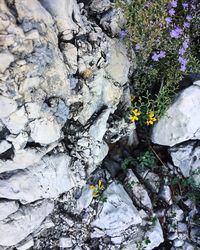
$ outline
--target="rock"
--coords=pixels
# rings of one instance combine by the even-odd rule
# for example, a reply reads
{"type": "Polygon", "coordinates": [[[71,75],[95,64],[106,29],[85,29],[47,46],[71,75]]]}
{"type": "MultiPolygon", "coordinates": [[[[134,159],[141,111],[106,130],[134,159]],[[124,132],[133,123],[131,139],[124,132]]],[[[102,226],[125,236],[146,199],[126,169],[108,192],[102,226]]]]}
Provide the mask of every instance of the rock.
{"type": "Polygon", "coordinates": [[[90,5],[90,9],[94,12],[98,13],[102,13],[106,11],[111,7],[111,3],[110,0],[93,0],[91,4],[90,5]]]}
{"type": "Polygon", "coordinates": [[[198,143],[198,142],[193,141],[186,144],[184,144],[177,146],[171,147],[169,150],[174,165],[179,168],[184,177],[189,177],[192,173],[194,171],[200,166],[200,147],[198,143]]]}
{"type": "Polygon", "coordinates": [[[4,52],[6,53],[0,53],[0,73],[4,73],[4,72],[14,60],[14,56],[10,53],[8,52],[4,52]]]}
{"type": "Polygon", "coordinates": [[[0,239],[0,245],[5,246],[11,246],[16,244],[23,240],[27,236],[38,228],[42,222],[52,211],[54,207],[53,202],[47,201],[48,200],[43,200],[31,205],[23,206],[15,213],[11,215],[6,219],[4,221],[0,221],[0,232],[1,230],[0,239]]]}
{"type": "Polygon", "coordinates": [[[170,187],[167,185],[162,185],[159,192],[158,197],[168,204],[171,205],[172,203],[172,197],[170,187]]]}
{"type": "Polygon", "coordinates": [[[176,247],[182,247],[184,244],[184,240],[176,239],[173,241],[173,246],[176,247]]]}
{"type": "Polygon", "coordinates": [[[61,137],[61,128],[59,124],[54,120],[49,118],[42,118],[40,119],[34,120],[34,121],[29,124],[29,125],[31,129],[31,138],[36,142],[42,144],[49,144],[54,142],[60,139],[61,137]]]}
{"type": "Polygon", "coordinates": [[[67,155],[59,154],[55,156],[47,156],[43,157],[39,163],[35,164],[28,168],[9,175],[6,179],[0,178],[0,197],[10,199],[16,200],[20,200],[23,204],[35,201],[44,198],[57,198],[60,194],[69,190],[74,186],[72,175],[69,169],[70,159],[67,155]]]}
{"type": "Polygon", "coordinates": [[[18,246],[17,247],[16,249],[19,250],[27,250],[34,246],[34,242],[32,236],[31,238],[26,240],[26,241],[22,243],[18,246]]]}
{"type": "Polygon", "coordinates": [[[82,189],[81,195],[79,199],[77,201],[77,209],[80,213],[83,209],[86,209],[90,204],[92,202],[93,196],[92,197],[93,190],[90,189],[89,185],[85,185],[82,189]]]}
{"type": "Polygon", "coordinates": [[[73,245],[71,238],[70,238],[63,237],[59,239],[59,246],[61,249],[64,248],[70,248],[71,249],[73,245]]]}
{"type": "Polygon", "coordinates": [[[1,154],[6,151],[12,147],[12,145],[5,140],[4,140],[0,142],[0,154],[1,154]]]}
{"type": "Polygon", "coordinates": [[[128,77],[129,69],[131,65],[127,56],[127,51],[125,46],[116,39],[112,42],[111,47],[109,62],[109,63],[105,70],[112,78],[114,81],[120,83],[120,85],[124,85],[128,80],[128,77]]]}
{"type": "Polygon", "coordinates": [[[4,118],[8,116],[12,113],[17,109],[17,103],[13,100],[9,98],[2,95],[0,95],[0,106],[4,108],[1,108],[0,111],[0,119],[4,118]]]}
{"type": "Polygon", "coordinates": [[[36,119],[40,117],[41,115],[41,105],[37,103],[26,103],[25,106],[26,111],[28,115],[28,118],[31,119],[36,119]]]}
{"type": "Polygon", "coordinates": [[[96,120],[92,125],[89,130],[89,135],[95,140],[101,142],[106,131],[106,127],[108,118],[110,114],[110,111],[111,110],[107,109],[105,110],[100,114],[96,120]]]}
{"type": "MultiPolygon", "coordinates": [[[[121,184],[117,184],[114,182],[109,185],[107,189],[104,191],[103,195],[108,200],[101,205],[99,205],[96,219],[91,223],[92,227],[100,229],[104,235],[104,233],[112,237],[120,236],[122,232],[132,225],[139,225],[142,221],[136,208],[127,194],[121,184]]],[[[97,237],[101,236],[98,231],[95,235],[97,237]]]]}
{"type": "Polygon", "coordinates": [[[75,74],[77,72],[78,66],[77,58],[78,56],[77,48],[71,43],[62,43],[61,46],[62,52],[64,57],[64,61],[67,65],[69,68],[71,74],[75,74]]]}
{"type": "Polygon", "coordinates": [[[80,27],[82,30],[84,30],[84,26],[81,17],[79,7],[76,1],[72,0],[68,0],[68,3],[64,0],[42,0],[41,2],[44,7],[49,11],[55,20],[60,33],[64,35],[63,38],[66,40],[71,40],[73,37],[73,33],[77,34],[80,27]]]}
{"type": "Polygon", "coordinates": [[[2,119],[2,121],[7,128],[8,128],[11,133],[16,134],[20,133],[25,127],[28,121],[27,115],[23,106],[22,108],[21,108],[13,113],[8,117],[2,119]]]}
{"type": "Polygon", "coordinates": [[[20,150],[24,149],[24,148],[26,145],[29,137],[27,132],[21,132],[21,133],[16,136],[17,135],[13,135],[7,136],[6,140],[7,139],[10,143],[11,141],[13,146],[14,146],[15,150],[20,150]]]}
{"type": "Polygon", "coordinates": [[[0,200],[0,221],[3,220],[11,214],[17,211],[19,207],[19,203],[15,202],[16,201],[12,201],[0,200]]]}
{"type": "Polygon", "coordinates": [[[167,216],[173,220],[174,222],[178,222],[183,220],[184,218],[184,214],[183,210],[178,207],[180,206],[174,205],[173,204],[167,212],[167,216]]]}
{"type": "Polygon", "coordinates": [[[138,207],[145,209],[149,211],[152,211],[153,207],[149,196],[148,193],[142,184],[141,185],[139,181],[137,178],[134,174],[132,170],[128,170],[127,175],[125,181],[127,187],[127,191],[133,200],[135,204],[137,204],[138,207]]]}
{"type": "Polygon", "coordinates": [[[200,139],[200,118],[199,114],[200,104],[200,87],[195,85],[189,87],[181,92],[172,105],[168,109],[163,117],[154,125],[151,137],[153,142],[157,144],[169,146],[173,146],[176,144],[189,140],[200,139]]]}

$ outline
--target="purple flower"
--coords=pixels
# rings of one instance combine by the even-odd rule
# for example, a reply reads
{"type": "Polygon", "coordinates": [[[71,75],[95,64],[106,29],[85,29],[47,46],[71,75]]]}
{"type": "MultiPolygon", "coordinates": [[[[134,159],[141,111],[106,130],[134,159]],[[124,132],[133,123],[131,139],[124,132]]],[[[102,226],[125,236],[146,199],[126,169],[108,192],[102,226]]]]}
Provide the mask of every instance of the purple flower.
{"type": "Polygon", "coordinates": [[[127,31],[125,30],[121,30],[118,34],[119,38],[124,39],[127,35],[127,31]]]}
{"type": "Polygon", "coordinates": [[[186,70],[186,65],[181,65],[180,71],[181,70],[183,72],[187,71],[186,70]]]}
{"type": "Polygon", "coordinates": [[[152,60],[155,61],[159,61],[159,55],[154,52],[153,57],[152,55],[152,60]]]}
{"type": "Polygon", "coordinates": [[[186,67],[188,60],[187,59],[180,56],[178,59],[178,60],[181,65],[185,65],[186,67]]]}
{"type": "Polygon", "coordinates": [[[192,4],[191,7],[194,11],[196,9],[196,5],[192,4]]]}
{"type": "Polygon", "coordinates": [[[186,49],[189,47],[189,39],[186,39],[183,43],[183,48],[186,49]]]}
{"type": "Polygon", "coordinates": [[[175,10],[173,8],[168,11],[168,12],[170,16],[173,16],[175,14],[175,10]]]}
{"type": "Polygon", "coordinates": [[[182,29],[180,27],[176,27],[175,29],[170,32],[170,36],[173,38],[179,38],[182,32],[182,29]]]}
{"type": "Polygon", "coordinates": [[[166,17],[165,20],[167,24],[171,23],[172,19],[171,17],[166,17]]]}
{"type": "Polygon", "coordinates": [[[173,7],[177,7],[177,0],[172,0],[171,5],[173,7]]]}
{"type": "Polygon", "coordinates": [[[192,20],[192,16],[191,15],[187,15],[186,18],[187,21],[191,21],[192,20]]]}
{"type": "Polygon", "coordinates": [[[184,55],[186,51],[185,48],[181,47],[179,50],[179,55],[184,55]]]}
{"type": "Polygon", "coordinates": [[[136,50],[139,50],[141,48],[139,44],[136,44],[135,47],[136,50]]]}
{"type": "Polygon", "coordinates": [[[190,24],[188,22],[184,22],[183,25],[184,28],[189,28],[190,24]]]}
{"type": "Polygon", "coordinates": [[[158,53],[159,58],[165,58],[166,56],[166,52],[164,51],[160,51],[159,55],[158,53]]]}
{"type": "Polygon", "coordinates": [[[182,5],[184,9],[187,9],[188,7],[188,3],[183,3],[182,5]]]}

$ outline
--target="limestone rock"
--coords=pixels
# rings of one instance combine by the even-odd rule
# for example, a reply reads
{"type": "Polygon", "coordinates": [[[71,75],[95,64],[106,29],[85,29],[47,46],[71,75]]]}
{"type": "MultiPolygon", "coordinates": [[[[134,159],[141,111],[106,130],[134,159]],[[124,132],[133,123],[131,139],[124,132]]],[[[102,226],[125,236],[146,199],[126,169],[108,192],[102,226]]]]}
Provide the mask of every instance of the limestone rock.
{"type": "Polygon", "coordinates": [[[24,107],[20,108],[20,109],[13,113],[8,117],[2,119],[2,121],[6,127],[10,130],[11,133],[16,134],[20,133],[25,127],[28,121],[27,115],[24,107]]]}
{"type": "MultiPolygon", "coordinates": [[[[97,215],[96,220],[92,222],[92,226],[97,228],[101,230],[106,234],[112,237],[121,235],[122,232],[132,225],[136,225],[141,223],[142,221],[138,211],[133,204],[130,198],[125,191],[122,185],[113,182],[104,192],[103,194],[107,199],[106,203],[105,201],[102,206],[99,206],[97,215]]],[[[94,234],[97,238],[98,233],[94,234]]]]}
{"type": "Polygon", "coordinates": [[[77,53],[77,49],[73,44],[69,43],[63,43],[61,46],[63,55],[64,57],[64,61],[67,65],[69,68],[71,74],[75,74],[77,72],[78,66],[77,58],[78,54],[77,53]]]}
{"type": "Polygon", "coordinates": [[[65,155],[61,154],[56,156],[44,156],[40,162],[28,168],[14,173],[9,175],[7,179],[1,178],[0,183],[0,197],[9,199],[18,200],[25,204],[31,202],[38,200],[42,198],[56,198],[62,193],[71,189],[75,185],[72,178],[72,175],[69,169],[70,158],[65,155]]]}
{"type": "Polygon", "coordinates": [[[152,141],[157,144],[169,146],[173,146],[176,144],[189,140],[200,139],[200,118],[199,114],[200,106],[200,87],[195,85],[189,87],[181,92],[181,94],[177,97],[175,101],[168,109],[165,114],[154,126],[152,134],[152,141]]]}
{"type": "Polygon", "coordinates": [[[0,221],[3,220],[11,214],[16,212],[18,210],[19,206],[19,204],[17,202],[13,201],[0,200],[0,221]]]}
{"type": "Polygon", "coordinates": [[[91,4],[90,3],[90,8],[93,12],[102,13],[106,11],[111,7],[111,3],[110,0],[93,0],[91,4]]]}
{"type": "Polygon", "coordinates": [[[191,142],[184,145],[175,146],[169,149],[170,155],[171,153],[172,160],[175,166],[179,168],[184,177],[189,177],[192,172],[199,168],[200,164],[200,147],[197,142],[193,141],[195,142],[191,142]]]}
{"type": "Polygon", "coordinates": [[[60,126],[55,120],[46,118],[43,118],[35,120],[34,121],[29,124],[29,125],[31,129],[31,137],[34,141],[39,143],[42,144],[49,144],[54,142],[60,139],[61,137],[61,128],[60,126]]]}
{"type": "Polygon", "coordinates": [[[37,229],[45,218],[47,216],[52,212],[54,206],[52,202],[45,200],[44,201],[40,201],[32,205],[24,206],[23,206],[15,213],[10,216],[5,220],[4,221],[0,221],[0,232],[1,230],[0,239],[0,245],[5,246],[11,246],[16,244],[23,240],[24,238],[37,229]]]}
{"type": "Polygon", "coordinates": [[[3,53],[0,53],[0,73],[2,73],[8,68],[11,63],[12,62],[14,61],[14,57],[11,53],[7,52],[3,53]]]}
{"type": "Polygon", "coordinates": [[[17,109],[17,103],[13,100],[2,95],[0,95],[0,106],[4,108],[1,108],[0,111],[0,119],[1,119],[8,116],[12,113],[17,109]]]}
{"type": "Polygon", "coordinates": [[[126,48],[123,44],[116,40],[115,39],[112,43],[111,47],[109,63],[107,67],[106,68],[106,72],[111,76],[114,81],[120,83],[120,85],[123,85],[128,81],[128,77],[129,69],[131,65],[127,56],[127,52],[126,48]]]}
{"type": "Polygon", "coordinates": [[[5,140],[1,141],[0,142],[0,154],[1,154],[6,151],[12,147],[12,145],[5,140]]]}

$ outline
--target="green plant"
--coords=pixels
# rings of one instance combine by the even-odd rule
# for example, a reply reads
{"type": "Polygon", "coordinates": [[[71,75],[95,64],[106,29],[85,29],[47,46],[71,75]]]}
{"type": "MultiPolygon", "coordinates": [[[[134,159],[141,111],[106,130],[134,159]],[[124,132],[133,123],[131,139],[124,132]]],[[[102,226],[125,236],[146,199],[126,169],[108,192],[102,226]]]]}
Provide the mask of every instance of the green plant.
{"type": "Polygon", "coordinates": [[[127,20],[126,31],[126,40],[130,47],[135,50],[137,63],[137,68],[133,75],[134,96],[133,105],[130,111],[131,113],[135,110],[141,114],[137,117],[134,113],[130,117],[131,121],[138,122],[139,126],[151,125],[164,114],[165,110],[171,102],[179,86],[179,82],[185,74],[196,73],[200,72],[200,61],[198,57],[199,35],[199,17],[198,13],[199,5],[198,3],[192,5],[189,3],[187,9],[182,5],[183,1],[175,1],[172,6],[172,0],[158,0],[148,1],[144,0],[130,1],[126,1],[118,0],[118,5],[123,11],[127,20]],[[154,119],[149,119],[149,114],[154,114],[154,119]]]}
{"type": "Polygon", "coordinates": [[[154,155],[151,151],[145,151],[147,152],[143,153],[144,154],[138,157],[137,158],[138,165],[143,168],[149,168],[153,169],[156,165],[156,159],[154,155]]]}

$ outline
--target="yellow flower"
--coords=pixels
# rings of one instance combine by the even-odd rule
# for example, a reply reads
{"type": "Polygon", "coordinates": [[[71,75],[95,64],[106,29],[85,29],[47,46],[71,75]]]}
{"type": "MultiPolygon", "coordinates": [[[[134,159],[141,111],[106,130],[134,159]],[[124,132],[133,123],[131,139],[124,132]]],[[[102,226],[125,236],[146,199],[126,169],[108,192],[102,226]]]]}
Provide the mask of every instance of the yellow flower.
{"type": "Polygon", "coordinates": [[[100,189],[104,189],[104,185],[101,179],[100,181],[99,179],[98,184],[98,188],[100,189]]]}
{"type": "Polygon", "coordinates": [[[93,185],[89,185],[91,186],[89,187],[91,190],[95,190],[97,188],[93,185]]]}
{"type": "Polygon", "coordinates": [[[148,125],[152,125],[158,120],[155,118],[155,114],[153,112],[149,112],[151,113],[148,113],[148,117],[146,123],[148,125]]]}
{"type": "Polygon", "coordinates": [[[94,198],[98,197],[97,196],[97,192],[95,191],[93,191],[92,196],[94,198]]]}
{"type": "Polygon", "coordinates": [[[140,116],[141,114],[141,113],[138,109],[135,109],[131,111],[133,112],[135,116],[140,116]]]}

